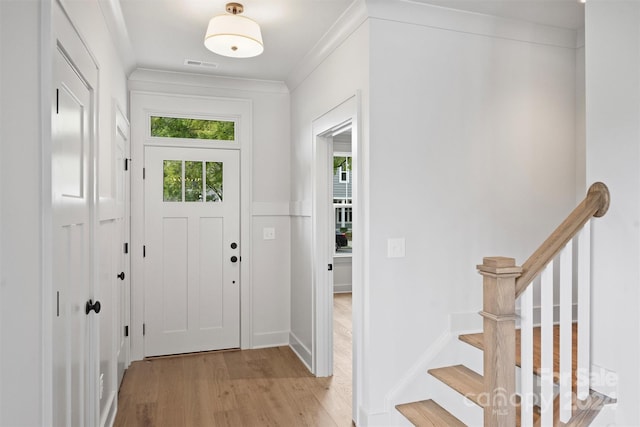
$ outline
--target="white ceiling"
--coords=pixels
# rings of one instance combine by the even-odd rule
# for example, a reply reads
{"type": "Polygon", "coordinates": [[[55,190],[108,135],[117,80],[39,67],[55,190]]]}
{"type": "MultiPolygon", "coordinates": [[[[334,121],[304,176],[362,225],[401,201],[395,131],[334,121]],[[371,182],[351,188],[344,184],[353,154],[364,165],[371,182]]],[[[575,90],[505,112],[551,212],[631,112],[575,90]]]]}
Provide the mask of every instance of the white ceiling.
{"type": "MultiPolygon", "coordinates": [[[[256,20],[261,26],[265,49],[264,53],[256,58],[236,59],[219,56],[207,50],[202,43],[209,19],[213,16],[224,12],[226,0],[118,0],[134,56],[135,67],[209,74],[245,78],[284,81],[291,72],[345,11],[354,0],[241,0],[245,7],[244,15],[256,20]],[[217,68],[207,67],[196,67],[184,65],[185,59],[217,64],[217,68]]],[[[584,26],[584,7],[576,0],[413,0],[413,1],[566,28],[577,29],[584,26]]]]}
{"type": "Polygon", "coordinates": [[[246,78],[284,81],[288,74],[327,31],[353,0],[243,0],[244,15],[260,23],[265,48],[264,53],[258,57],[242,59],[227,58],[208,51],[203,44],[206,29],[211,16],[225,13],[226,0],[119,0],[138,67],[212,74],[246,78]],[[217,63],[219,68],[196,68],[184,65],[185,59],[217,63]]]}

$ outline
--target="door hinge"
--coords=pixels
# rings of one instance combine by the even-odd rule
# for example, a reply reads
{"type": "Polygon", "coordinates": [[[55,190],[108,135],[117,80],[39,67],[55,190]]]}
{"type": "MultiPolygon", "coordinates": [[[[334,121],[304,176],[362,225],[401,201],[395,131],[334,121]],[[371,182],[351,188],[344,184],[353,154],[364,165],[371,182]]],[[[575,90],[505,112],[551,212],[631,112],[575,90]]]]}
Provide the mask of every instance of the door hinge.
{"type": "Polygon", "coordinates": [[[143,168],[143,180],[146,179],[146,168],[143,168]]]}
{"type": "Polygon", "coordinates": [[[328,271],[332,271],[333,269],[333,264],[328,264],[328,271]]]}
{"type": "Polygon", "coordinates": [[[147,324],[143,323],[143,336],[145,336],[146,332],[146,325],[147,324]]]}
{"type": "Polygon", "coordinates": [[[129,326],[127,325],[128,326],[124,326],[124,336],[127,337],[129,336],[129,326]]]}
{"type": "Polygon", "coordinates": [[[56,316],[59,317],[60,315],[60,309],[59,311],[60,303],[60,295],[59,297],[60,292],[58,291],[57,290],[56,302],[57,306],[56,311],[56,316]]]}
{"type": "Polygon", "coordinates": [[[146,257],[146,245],[143,245],[143,258],[146,257]]]}
{"type": "Polygon", "coordinates": [[[124,249],[123,247],[124,254],[128,254],[129,252],[129,247],[128,243],[124,243],[124,249]]]}
{"type": "Polygon", "coordinates": [[[59,114],[59,90],[60,89],[56,88],[56,114],[59,114]]]}
{"type": "Polygon", "coordinates": [[[124,160],[124,170],[127,171],[128,171],[129,167],[128,168],[129,160],[130,159],[126,158],[124,160]]]}

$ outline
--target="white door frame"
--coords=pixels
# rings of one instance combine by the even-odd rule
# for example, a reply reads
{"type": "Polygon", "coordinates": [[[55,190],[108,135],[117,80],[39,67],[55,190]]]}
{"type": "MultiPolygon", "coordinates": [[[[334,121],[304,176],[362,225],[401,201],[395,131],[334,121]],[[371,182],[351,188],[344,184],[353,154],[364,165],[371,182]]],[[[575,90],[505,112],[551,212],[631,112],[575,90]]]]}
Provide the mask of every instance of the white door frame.
{"type": "Polygon", "coordinates": [[[130,361],[142,360],[144,356],[143,324],[144,320],[144,285],[145,281],[143,264],[144,228],[144,187],[143,174],[145,145],[167,145],[184,147],[236,149],[240,151],[240,244],[241,254],[240,277],[240,345],[242,349],[253,348],[252,308],[251,247],[252,229],[251,225],[252,205],[252,101],[247,99],[225,98],[151,91],[134,90],[130,92],[131,118],[131,154],[132,158],[131,181],[131,295],[130,361]],[[148,123],[150,114],[163,114],[171,116],[233,119],[237,120],[236,133],[236,141],[233,146],[226,142],[204,142],[196,140],[177,139],[173,142],[151,141],[148,123]],[[189,108],[176,108],[176,102],[189,102],[189,108]]]}
{"type": "Polygon", "coordinates": [[[332,275],[328,270],[328,264],[333,264],[334,241],[331,237],[334,226],[333,206],[327,203],[331,188],[332,134],[350,126],[352,130],[353,184],[352,188],[354,233],[353,248],[352,319],[353,323],[352,340],[352,417],[358,425],[358,409],[361,405],[362,378],[363,302],[364,253],[366,241],[363,202],[362,146],[360,114],[361,97],[359,92],[317,119],[313,121],[312,164],[312,269],[313,291],[313,338],[312,369],[315,376],[325,376],[332,375],[333,367],[333,284],[332,275]]]}

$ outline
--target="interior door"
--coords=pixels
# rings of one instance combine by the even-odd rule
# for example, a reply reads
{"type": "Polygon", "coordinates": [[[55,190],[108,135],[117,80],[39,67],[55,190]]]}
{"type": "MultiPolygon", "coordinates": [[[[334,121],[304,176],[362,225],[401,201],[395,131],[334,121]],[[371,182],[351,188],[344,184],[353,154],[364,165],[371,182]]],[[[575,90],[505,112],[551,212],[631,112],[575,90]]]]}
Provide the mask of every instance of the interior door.
{"type": "Polygon", "coordinates": [[[53,267],[54,312],[53,325],[53,405],[54,425],[59,426],[94,425],[92,409],[96,391],[91,385],[94,380],[92,370],[96,367],[91,358],[96,355],[91,350],[93,332],[97,330],[94,311],[89,315],[85,312],[87,301],[93,296],[92,275],[92,225],[91,132],[94,112],[92,106],[92,90],[81,76],[81,71],[74,67],[71,61],[59,47],[55,52],[54,67],[54,81],[56,88],[56,103],[52,117],[52,173],[53,243],[54,250],[53,267]]]}
{"type": "Polygon", "coordinates": [[[146,356],[235,348],[240,346],[240,312],[239,183],[239,150],[163,147],[147,146],[145,151],[145,321],[144,352],[146,356]]]}
{"type": "Polygon", "coordinates": [[[116,331],[117,386],[121,383],[125,370],[128,365],[129,340],[130,297],[129,240],[130,230],[129,226],[130,208],[130,190],[129,131],[129,126],[127,120],[121,112],[117,110],[116,117],[116,142],[115,146],[116,154],[116,203],[117,215],[116,226],[117,244],[114,250],[117,255],[116,266],[116,296],[117,300],[116,331]]]}

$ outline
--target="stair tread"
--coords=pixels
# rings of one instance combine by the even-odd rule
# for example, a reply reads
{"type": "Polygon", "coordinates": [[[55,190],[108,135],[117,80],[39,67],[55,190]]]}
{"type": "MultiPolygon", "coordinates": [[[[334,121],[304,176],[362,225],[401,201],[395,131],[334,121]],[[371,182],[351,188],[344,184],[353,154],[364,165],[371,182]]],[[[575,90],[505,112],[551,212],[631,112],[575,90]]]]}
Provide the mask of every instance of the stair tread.
{"type": "MultiPolygon", "coordinates": [[[[540,375],[541,369],[541,327],[533,328],[534,351],[533,370],[536,375],[540,375]]],[[[559,338],[560,330],[559,325],[554,325],[553,331],[554,353],[553,369],[554,371],[554,381],[559,383],[559,338]]],[[[472,346],[484,351],[484,346],[483,333],[476,333],[472,334],[466,334],[458,336],[460,340],[472,346]]],[[[573,385],[575,386],[577,379],[575,374],[577,369],[577,330],[578,326],[575,322],[572,326],[572,338],[573,342],[572,349],[572,359],[573,385]]],[[[520,330],[516,329],[516,365],[521,367],[520,352],[520,330]]]]}
{"type": "Polygon", "coordinates": [[[483,392],[484,385],[483,381],[483,377],[479,374],[463,365],[456,365],[447,367],[431,369],[427,372],[478,405],[482,407],[480,396],[483,392]]]}
{"type": "MultiPolygon", "coordinates": [[[[468,368],[463,365],[454,365],[454,366],[432,369],[427,372],[441,381],[477,405],[483,408],[483,404],[480,398],[484,389],[484,381],[483,376],[468,368]]],[[[520,401],[519,396],[516,396],[517,400],[516,411],[516,426],[520,426],[520,401]]],[[[539,418],[539,408],[535,407],[533,417],[533,422],[536,423],[539,418]]]]}
{"type": "Polygon", "coordinates": [[[401,413],[413,424],[418,427],[463,427],[466,425],[439,405],[433,399],[397,405],[396,409],[401,413]]]}

